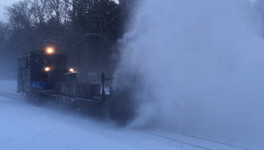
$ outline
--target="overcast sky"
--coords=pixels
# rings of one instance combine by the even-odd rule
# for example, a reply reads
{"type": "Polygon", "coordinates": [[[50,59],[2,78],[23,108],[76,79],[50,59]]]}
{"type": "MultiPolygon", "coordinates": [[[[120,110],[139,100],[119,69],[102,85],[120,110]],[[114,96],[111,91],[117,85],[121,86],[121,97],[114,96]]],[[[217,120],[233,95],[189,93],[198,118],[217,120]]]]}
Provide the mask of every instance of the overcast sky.
{"type": "Polygon", "coordinates": [[[0,20],[2,21],[6,21],[7,19],[5,12],[5,9],[6,7],[11,5],[15,2],[20,1],[18,0],[0,0],[0,20]]]}

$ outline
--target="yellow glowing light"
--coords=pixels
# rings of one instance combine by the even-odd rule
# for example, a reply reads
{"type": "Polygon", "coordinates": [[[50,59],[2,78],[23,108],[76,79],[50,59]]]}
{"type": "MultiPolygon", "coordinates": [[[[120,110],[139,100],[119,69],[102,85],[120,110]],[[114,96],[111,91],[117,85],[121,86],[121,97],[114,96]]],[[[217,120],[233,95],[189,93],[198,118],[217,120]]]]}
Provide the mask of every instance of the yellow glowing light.
{"type": "Polygon", "coordinates": [[[48,72],[52,69],[49,67],[45,67],[44,71],[45,69],[45,72],[48,72]]]}
{"type": "Polygon", "coordinates": [[[55,50],[53,49],[55,48],[49,47],[46,48],[46,53],[49,54],[54,54],[55,50]]]}
{"type": "Polygon", "coordinates": [[[76,72],[74,68],[70,68],[69,71],[69,72],[73,73],[77,73],[76,72]]]}

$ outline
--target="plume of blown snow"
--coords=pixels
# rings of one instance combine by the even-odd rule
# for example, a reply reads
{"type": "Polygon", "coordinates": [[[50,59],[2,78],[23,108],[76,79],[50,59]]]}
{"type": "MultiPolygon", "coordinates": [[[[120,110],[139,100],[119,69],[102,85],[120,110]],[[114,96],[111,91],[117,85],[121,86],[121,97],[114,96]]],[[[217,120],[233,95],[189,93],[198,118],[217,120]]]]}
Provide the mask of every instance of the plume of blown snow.
{"type": "Polygon", "coordinates": [[[200,136],[256,149],[263,149],[264,129],[264,108],[263,110],[264,102],[264,39],[261,37],[260,22],[254,8],[248,0],[187,0],[168,0],[164,1],[156,0],[145,0],[143,1],[138,1],[138,7],[131,22],[129,30],[123,40],[124,46],[121,63],[116,73],[130,76],[134,74],[140,76],[140,86],[135,85],[133,81],[125,81],[136,89],[133,93],[136,102],[140,102],[140,107],[136,110],[138,115],[131,126],[148,126],[200,136]]]}

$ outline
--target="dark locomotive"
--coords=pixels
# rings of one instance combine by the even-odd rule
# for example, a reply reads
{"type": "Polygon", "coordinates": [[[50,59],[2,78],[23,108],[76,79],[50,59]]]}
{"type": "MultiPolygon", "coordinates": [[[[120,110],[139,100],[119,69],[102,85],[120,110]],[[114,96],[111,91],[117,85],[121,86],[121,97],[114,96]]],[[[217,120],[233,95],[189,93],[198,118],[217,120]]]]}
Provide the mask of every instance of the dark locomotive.
{"type": "Polygon", "coordinates": [[[99,83],[83,82],[78,81],[78,76],[76,70],[67,66],[67,56],[56,52],[54,47],[46,47],[48,48],[43,48],[38,51],[31,52],[30,55],[23,57],[18,59],[18,82],[17,91],[24,94],[31,100],[39,102],[52,101],[57,103],[80,108],[87,108],[106,109],[108,103],[111,96],[109,92],[106,95],[105,88],[105,81],[111,79],[105,77],[103,72],[99,77],[99,83]]]}

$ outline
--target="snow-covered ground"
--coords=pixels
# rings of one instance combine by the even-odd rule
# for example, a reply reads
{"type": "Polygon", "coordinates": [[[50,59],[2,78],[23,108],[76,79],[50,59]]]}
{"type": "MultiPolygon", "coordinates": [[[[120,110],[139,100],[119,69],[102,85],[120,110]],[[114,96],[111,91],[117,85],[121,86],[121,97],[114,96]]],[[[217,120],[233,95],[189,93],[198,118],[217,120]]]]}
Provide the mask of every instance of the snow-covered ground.
{"type": "Polygon", "coordinates": [[[16,94],[17,86],[17,85],[16,81],[12,80],[0,80],[0,91],[6,92],[14,94],[16,94]]]}
{"type": "MultiPolygon", "coordinates": [[[[222,150],[232,150],[243,149],[240,148],[229,146],[192,137],[190,137],[178,134],[153,131],[144,129],[122,128],[118,127],[109,121],[101,120],[75,114],[55,110],[44,107],[40,107],[26,103],[23,99],[19,100],[5,97],[0,95],[0,150],[82,150],[90,149],[95,150],[149,150],[199,150],[203,149],[222,150]]],[[[16,86],[14,81],[0,81],[0,91],[15,93],[16,86]]]]}

